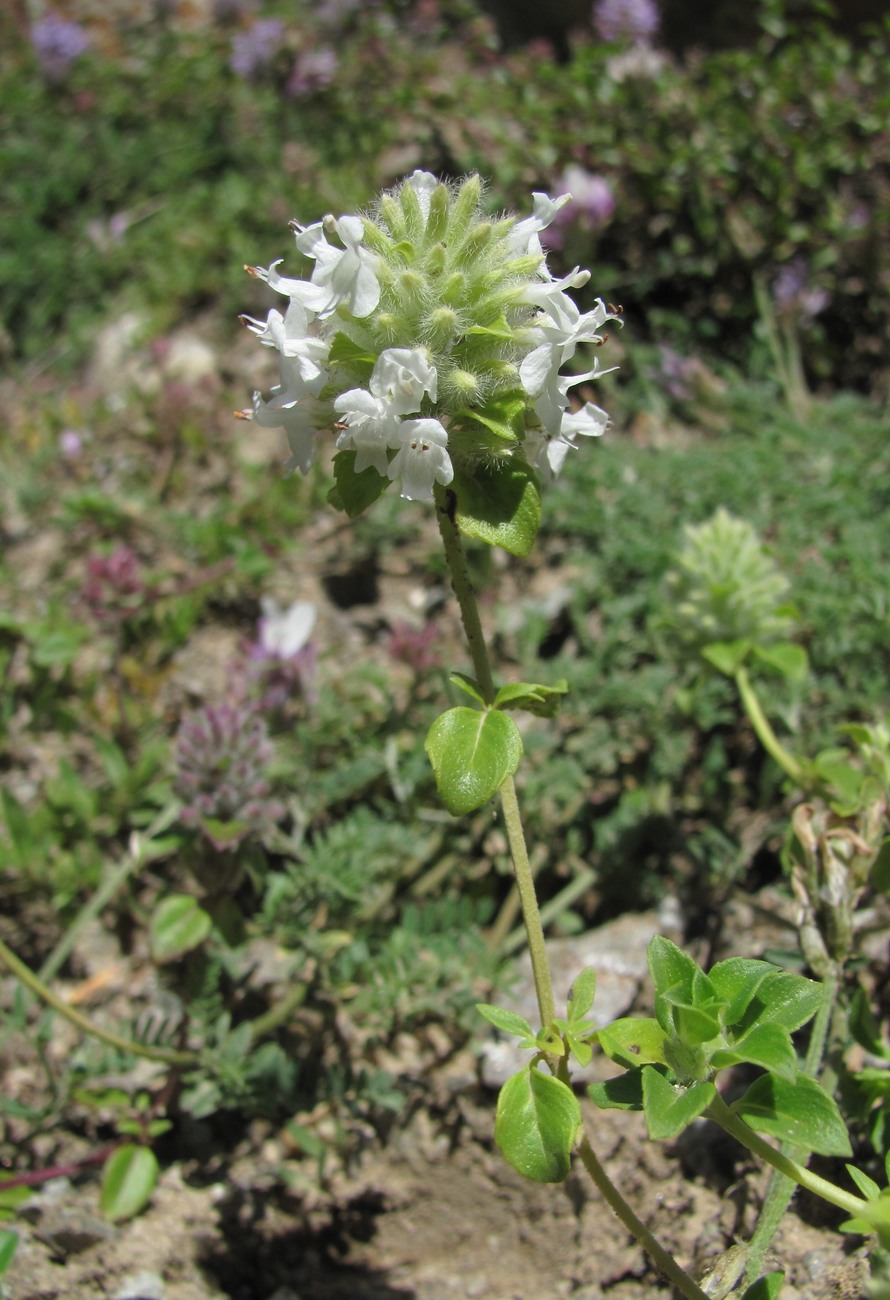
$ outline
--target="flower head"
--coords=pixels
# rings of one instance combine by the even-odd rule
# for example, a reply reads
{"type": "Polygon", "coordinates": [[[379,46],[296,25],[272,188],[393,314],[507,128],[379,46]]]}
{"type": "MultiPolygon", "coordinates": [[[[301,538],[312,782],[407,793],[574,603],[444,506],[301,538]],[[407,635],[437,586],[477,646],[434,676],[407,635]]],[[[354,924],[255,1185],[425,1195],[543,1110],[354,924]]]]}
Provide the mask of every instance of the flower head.
{"type": "Polygon", "coordinates": [[[283,32],[283,24],[277,19],[261,19],[256,21],[246,30],[235,35],[232,42],[232,51],[229,63],[232,71],[244,80],[252,80],[272,62],[279,48],[283,32]]]}
{"type": "Polygon", "coordinates": [[[92,555],[87,559],[85,580],[80,591],[81,600],[92,617],[101,625],[110,628],[124,623],[142,608],[149,594],[138,557],[127,545],[121,545],[107,555],[92,555]]]}
{"type": "Polygon", "coordinates": [[[52,82],[61,82],[73,64],[89,49],[90,39],[81,27],[54,14],[48,14],[34,24],[31,30],[32,45],[44,75],[52,82]]]}
{"type": "Polygon", "coordinates": [[[258,832],[271,827],[283,814],[283,805],[271,796],[272,785],[269,769],[274,756],[274,749],[264,720],[254,704],[239,699],[205,706],[184,718],[176,738],[174,786],[184,805],[180,815],[186,825],[199,827],[217,848],[232,848],[251,831],[258,832]]]}
{"type": "Polygon", "coordinates": [[[568,390],[603,373],[596,361],[578,376],[561,372],[580,348],[604,344],[603,325],[618,315],[599,300],[582,312],[568,292],[585,286],[590,274],[578,267],[559,280],[549,272],[540,236],[569,204],[570,195],[533,194],[531,214],[523,218],[490,216],[482,207],[482,182],[473,175],[457,186],[440,182],[433,174],[419,169],[378,200],[368,216],[329,216],[308,226],[293,222],[298,251],[313,264],[307,278],[283,276],[276,261],[267,269],[247,268],[288,301],[285,311],[271,310],[265,322],[242,318],[263,344],[280,352],[281,382],[267,401],[256,395],[252,415],[263,427],[278,424],[287,430],[296,467],[307,470],[320,437],[333,429],[336,439],[335,473],[340,504],[355,514],[393,481],[408,500],[430,500],[448,486],[458,497],[483,474],[496,492],[500,469],[533,478],[533,463],[552,478],[582,435],[602,432],[607,418],[589,403],[573,411],[568,390]]]}
{"type": "Polygon", "coordinates": [[[658,7],[654,0],[596,0],[593,11],[594,26],[602,40],[610,43],[624,40],[647,44],[657,32],[660,20],[658,7]]]}

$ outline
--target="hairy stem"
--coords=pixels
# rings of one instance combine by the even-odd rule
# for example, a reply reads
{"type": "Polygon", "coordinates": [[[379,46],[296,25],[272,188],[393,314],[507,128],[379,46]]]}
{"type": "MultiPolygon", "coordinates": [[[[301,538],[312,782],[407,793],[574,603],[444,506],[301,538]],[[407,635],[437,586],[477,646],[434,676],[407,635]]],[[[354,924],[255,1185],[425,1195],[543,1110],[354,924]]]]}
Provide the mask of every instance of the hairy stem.
{"type": "MultiPolygon", "coordinates": [[[[543,1028],[551,1025],[556,1016],[555,1004],[540,912],[514,782],[510,776],[499,789],[505,828],[511,853],[532,965],[539,1011],[543,1028]]],[[[452,581],[481,694],[487,705],[492,705],[496,694],[488,651],[455,516],[457,499],[450,490],[435,487],[435,498],[438,522],[452,581]]],[[[617,1216],[652,1259],[654,1264],[673,1284],[685,1300],[707,1300],[706,1295],[659,1243],[633,1211],[611,1180],[584,1135],[579,1146],[579,1156],[597,1188],[617,1216]]],[[[563,1058],[557,1075],[566,1083],[570,1082],[563,1058]]]]}
{"type": "Polygon", "coordinates": [[[620,1220],[647,1252],[658,1269],[673,1285],[686,1300],[707,1300],[706,1295],[660,1244],[615,1188],[595,1154],[586,1135],[581,1141],[578,1151],[581,1160],[600,1193],[620,1220]]]}
{"type": "MultiPolygon", "coordinates": [[[[750,1242],[745,1282],[749,1286],[759,1277],[765,1256],[791,1201],[797,1185],[789,1176],[774,1170],[772,1174],[756,1227],[750,1242]]],[[[839,983],[838,973],[832,972],[822,983],[823,998],[813,1024],[802,1073],[816,1079],[820,1073],[839,983]]],[[[807,1154],[803,1149],[782,1143],[780,1152],[796,1162],[806,1162],[807,1154]]]]}
{"type": "Polygon", "coordinates": [[[806,785],[806,778],[802,766],[785,748],[778,739],[762,709],[747,672],[744,666],[740,666],[735,673],[735,682],[747,714],[760,742],[769,755],[776,761],[794,783],[802,787],[806,785]]]}
{"type": "Polygon", "coordinates": [[[733,1112],[718,1094],[705,1111],[705,1115],[773,1168],[791,1179],[800,1186],[841,1209],[853,1217],[861,1217],[868,1203],[855,1195],[846,1192],[829,1181],[817,1175],[769,1144],[733,1112]]]}

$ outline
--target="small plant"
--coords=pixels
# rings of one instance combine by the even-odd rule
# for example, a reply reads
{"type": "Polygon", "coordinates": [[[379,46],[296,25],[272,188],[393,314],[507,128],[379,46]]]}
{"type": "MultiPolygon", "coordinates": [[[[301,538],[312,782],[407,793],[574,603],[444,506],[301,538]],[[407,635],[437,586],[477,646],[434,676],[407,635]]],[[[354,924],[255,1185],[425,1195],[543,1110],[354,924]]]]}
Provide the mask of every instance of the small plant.
{"type": "MultiPolygon", "coordinates": [[[[280,384],[268,401],[257,394],[247,418],[287,430],[292,468],[308,471],[325,428],[337,434],[333,504],[355,518],[396,482],[404,498],[433,503],[475,674],[452,673],[452,683],[470,699],[435,720],[425,740],[440,796],[449,812],[460,817],[499,797],[526,929],[541,1022],[538,1029],[511,1012],[484,1004],[479,1010],[500,1029],[518,1035],[532,1060],[503,1085],[494,1132],[503,1155],[521,1174],[540,1182],[563,1182],[575,1151],[608,1203],[682,1295],[699,1299],[706,1293],[657,1242],[604,1172],[586,1133],[571,1081],[571,1062],[588,1062],[594,1041],[626,1072],[590,1090],[596,1104],[643,1110],[652,1139],[673,1139],[695,1119],[706,1115],[790,1180],[822,1196],[890,1245],[890,1199],[869,1182],[865,1200],[810,1173],[799,1158],[809,1152],[851,1156],[847,1129],[830,1093],[815,1080],[832,989],[761,961],[737,957],[704,971],[674,943],[656,938],[648,950],[656,996],[654,1020],[620,1021],[596,1033],[587,1017],[595,999],[595,971],[579,974],[564,1017],[557,1016],[538,904],[513,779],[524,750],[512,710],[552,716],[567,683],[496,685],[463,549],[464,536],[525,557],[533,545],[541,514],[540,481],[557,475],[580,436],[602,434],[608,418],[590,402],[573,411],[568,392],[600,375],[598,363],[581,375],[560,374],[581,344],[602,345],[601,328],[617,314],[599,302],[583,316],[567,291],[585,285],[588,274],[577,269],[556,281],[547,269],[539,237],[568,199],[536,195],[531,219],[489,219],[480,208],[481,186],[474,176],[454,190],[419,171],[379,200],[370,217],[329,217],[308,229],[296,224],[298,250],[316,263],[308,280],[284,278],[275,265],[250,271],[288,299],[287,309],[245,324],[280,355],[280,384]],[[726,1104],[714,1081],[721,1071],[744,1063],[763,1072],[733,1105],[726,1104]],[[818,1056],[801,1067],[791,1035],[816,1016],[818,1056]],[[762,1134],[787,1145],[777,1151],[762,1134]]],[[[800,655],[780,639],[790,626],[789,611],[779,604],[787,589],[748,527],[724,513],[690,534],[674,584],[677,618],[714,667],[733,676],[758,733],[792,778],[800,781],[806,768],[784,752],[759,708],[743,664],[754,653],[786,674],[800,671],[800,655]]],[[[762,1242],[756,1243],[746,1297],[777,1295],[783,1275],[759,1276],[762,1242]]],[[[821,888],[803,872],[801,889],[821,888]]]]}

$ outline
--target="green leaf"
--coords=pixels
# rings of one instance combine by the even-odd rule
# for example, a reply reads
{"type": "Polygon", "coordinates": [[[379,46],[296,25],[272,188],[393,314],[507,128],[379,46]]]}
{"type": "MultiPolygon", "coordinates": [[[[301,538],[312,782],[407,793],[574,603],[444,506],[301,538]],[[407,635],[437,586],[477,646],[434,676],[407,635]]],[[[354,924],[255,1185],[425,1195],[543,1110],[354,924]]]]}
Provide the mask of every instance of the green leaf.
{"type": "Polygon", "coordinates": [[[41,634],[34,644],[32,655],[34,664],[44,668],[65,667],[71,663],[90,634],[86,628],[74,624],[68,627],[41,634]]]}
{"type": "Polygon", "coordinates": [[[524,709],[538,716],[554,717],[559,706],[560,697],[568,693],[568,683],[564,678],[551,686],[526,683],[512,683],[499,689],[492,707],[504,709],[524,709]]]}
{"type": "Polygon", "coordinates": [[[715,964],[707,974],[717,994],[726,1004],[724,1015],[725,1024],[729,1026],[736,1024],[742,1017],[766,977],[775,972],[776,968],[773,964],[758,959],[732,958],[715,964]]]}
{"type": "Polygon", "coordinates": [[[150,1148],[133,1144],[125,1144],[114,1151],[104,1165],[100,1203],[103,1214],[113,1222],[130,1218],[139,1212],[147,1203],[157,1183],[159,1170],[156,1158],[150,1148]]]}
{"type": "Polygon", "coordinates": [[[740,1300],[774,1300],[778,1297],[786,1275],[782,1272],[773,1272],[760,1278],[745,1290],[740,1300]]]}
{"type": "Polygon", "coordinates": [[[534,1032],[528,1022],[516,1013],[490,1004],[478,1003],[475,1009],[491,1024],[502,1032],[520,1037],[534,1039],[534,1032]]]}
{"type": "Polygon", "coordinates": [[[809,671],[808,657],[804,648],[793,643],[778,643],[768,646],[754,645],[753,650],[755,656],[790,680],[800,682],[805,680],[809,671]]]}
{"type": "Polygon", "coordinates": [[[485,701],[476,681],[465,674],[458,672],[452,672],[449,676],[450,682],[472,698],[482,707],[485,708],[485,701]]]}
{"type": "Polygon", "coordinates": [[[503,395],[478,407],[461,409],[455,413],[455,418],[472,421],[481,425],[501,441],[516,443],[524,436],[525,430],[524,419],[527,399],[525,393],[516,392],[503,395]]]}
{"type": "Polygon", "coordinates": [[[448,711],[435,720],[426,738],[425,747],[433,767],[440,796],[447,810],[455,816],[466,814],[482,806],[491,799],[506,779],[516,771],[523,752],[522,742],[516,724],[502,712],[473,710],[467,707],[458,707],[448,711]]]}
{"type": "Polygon", "coordinates": [[[775,968],[759,985],[755,996],[749,1005],[743,1018],[744,1025],[776,1023],[792,1033],[808,1022],[821,1006],[824,993],[822,986],[816,982],[794,973],[775,968]]]}
{"type": "Polygon", "coordinates": [[[600,1109],[641,1110],[643,1103],[642,1080],[643,1067],[633,1067],[621,1074],[603,1082],[590,1085],[587,1093],[600,1109]]]}
{"type": "Polygon", "coordinates": [[[693,986],[696,974],[701,972],[695,961],[669,939],[656,935],[650,942],[647,949],[647,960],[657,996],[663,996],[669,992],[677,991],[685,1001],[691,1003],[693,986]]]}
{"type": "Polygon", "coordinates": [[[727,1048],[716,1051],[711,1057],[711,1063],[717,1070],[744,1062],[756,1065],[792,1082],[796,1079],[799,1068],[797,1055],[788,1032],[785,1028],[774,1023],[756,1024],[748,1033],[730,1044],[727,1048]]]}
{"type": "Polygon", "coordinates": [[[646,1064],[665,1064],[664,1052],[665,1032],[656,1019],[650,1018],[627,1017],[618,1019],[599,1031],[597,1037],[601,1049],[613,1061],[628,1068],[640,1067],[646,1064]]]}
{"type": "Polygon", "coordinates": [[[10,1229],[0,1228],[0,1279],[5,1274],[11,1263],[17,1248],[19,1240],[18,1234],[10,1229]]]}
{"type": "Polygon", "coordinates": [[[339,451],[333,458],[335,485],[328,494],[328,501],[334,508],[344,511],[350,519],[356,518],[386,491],[391,481],[380,474],[371,466],[357,474],[354,469],[356,455],[355,451],[339,451]]]}
{"type": "Polygon", "coordinates": [[[522,1175],[537,1182],[552,1183],[564,1181],[570,1170],[571,1156],[581,1125],[580,1105],[572,1090],[564,1083],[530,1065],[513,1075],[502,1087],[498,1100],[495,1127],[495,1140],[505,1159],[522,1175]]]}
{"type": "Polygon", "coordinates": [[[702,656],[719,672],[732,678],[741,666],[751,649],[751,642],[747,638],[731,642],[717,642],[704,646],[701,651],[702,656]]]}
{"type": "Polygon", "coordinates": [[[467,537],[500,547],[512,554],[524,559],[532,549],[541,520],[541,500],[537,477],[533,469],[515,456],[508,461],[489,465],[475,465],[471,471],[456,470],[451,488],[456,498],[456,521],[462,533],[467,537]]]}
{"type": "Polygon", "coordinates": [[[851,1178],[864,1198],[870,1201],[878,1199],[880,1195],[880,1187],[872,1178],[856,1167],[848,1163],[845,1167],[851,1178]]]}
{"type": "Polygon", "coordinates": [[[377,359],[375,355],[341,331],[337,331],[333,338],[328,356],[329,365],[341,364],[366,368],[368,379],[377,359]]]}
{"type": "Polygon", "coordinates": [[[663,1140],[675,1137],[704,1112],[717,1093],[715,1084],[701,1081],[683,1089],[671,1084],[659,1071],[647,1065],[642,1072],[643,1105],[650,1139],[663,1140]]]}
{"type": "Polygon", "coordinates": [[[769,1074],[758,1079],[731,1108],[754,1129],[818,1154],[848,1157],[852,1154],[848,1133],[835,1102],[814,1080],[802,1075],[793,1083],[769,1074]]]}
{"type": "Polygon", "coordinates": [[[885,839],[882,844],[870,872],[869,882],[872,888],[881,893],[890,893],[890,839],[885,839]]]}
{"type": "Polygon", "coordinates": [[[597,976],[595,968],[585,967],[573,980],[569,993],[567,1007],[567,1017],[570,1023],[579,1021],[585,1017],[592,1008],[595,998],[597,976]]]}
{"type": "Polygon", "coordinates": [[[149,929],[150,948],[153,959],[160,963],[169,962],[200,946],[208,937],[212,928],[212,919],[192,895],[172,895],[162,901],[157,907],[152,917],[149,929]]]}

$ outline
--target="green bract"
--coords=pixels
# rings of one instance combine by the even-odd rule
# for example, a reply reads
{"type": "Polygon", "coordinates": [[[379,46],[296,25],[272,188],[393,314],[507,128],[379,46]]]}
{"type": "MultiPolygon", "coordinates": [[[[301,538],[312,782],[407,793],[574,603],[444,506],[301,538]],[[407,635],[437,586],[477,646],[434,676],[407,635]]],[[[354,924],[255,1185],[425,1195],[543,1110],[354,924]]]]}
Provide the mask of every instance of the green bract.
{"type": "Polygon", "coordinates": [[[320,437],[330,430],[336,437],[334,504],[354,517],[394,480],[406,499],[431,500],[436,486],[453,491],[455,517],[464,534],[522,555],[529,551],[540,519],[539,475],[554,477],[581,436],[599,436],[609,423],[605,413],[588,402],[572,408],[568,389],[600,374],[597,364],[580,376],[560,374],[581,344],[602,344],[601,327],[615,315],[599,301],[583,315],[565,290],[585,285],[589,273],[577,268],[561,280],[551,278],[539,236],[569,198],[536,194],[530,218],[490,217],[481,205],[482,181],[475,175],[454,186],[441,183],[430,172],[416,171],[393,190],[382,194],[368,216],[330,216],[308,228],[295,223],[297,249],[315,263],[309,280],[283,277],[276,264],[248,269],[289,301],[285,313],[272,309],[265,322],[242,318],[263,344],[280,353],[280,382],[268,401],[255,394],[252,411],[240,413],[262,425],[284,427],[291,447],[290,467],[308,471],[320,437]]]}

